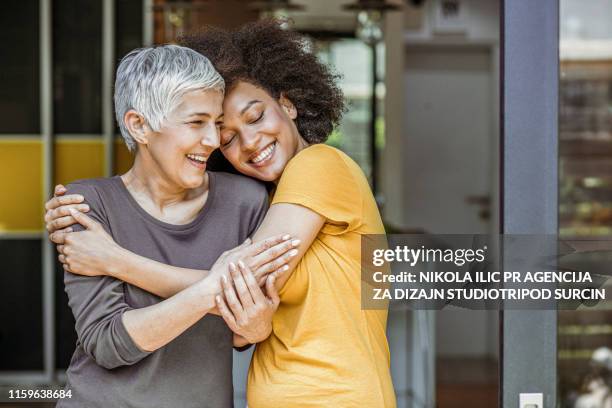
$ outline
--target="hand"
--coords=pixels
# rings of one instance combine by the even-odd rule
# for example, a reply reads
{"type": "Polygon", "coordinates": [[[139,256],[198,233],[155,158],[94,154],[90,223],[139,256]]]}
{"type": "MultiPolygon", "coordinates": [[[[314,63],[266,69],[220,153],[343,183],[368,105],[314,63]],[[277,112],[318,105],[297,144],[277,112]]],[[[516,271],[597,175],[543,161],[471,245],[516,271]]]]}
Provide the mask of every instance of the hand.
{"type": "Polygon", "coordinates": [[[66,234],[62,245],[57,246],[59,254],[58,258],[66,271],[80,275],[91,276],[113,275],[113,274],[121,263],[123,249],[117,245],[112,238],[99,223],[87,216],[71,208],[71,213],[77,222],[87,229],[83,231],[66,234]]]}
{"type": "MultiPolygon", "coordinates": [[[[46,228],[52,240],[62,240],[64,234],[73,230],[69,227],[78,222],[70,215],[70,208],[83,212],[88,212],[90,207],[86,204],[82,204],[84,197],[78,194],[66,195],[66,188],[60,184],[55,186],[53,198],[46,202],[45,207],[46,211],[45,216],[46,228]]],[[[56,243],[63,243],[61,242],[53,241],[56,243]]]]}
{"type": "Polygon", "coordinates": [[[223,295],[216,295],[216,304],[218,309],[228,326],[235,334],[244,338],[247,342],[252,344],[265,340],[270,334],[272,330],[272,317],[277,309],[280,301],[275,284],[277,274],[273,274],[267,277],[265,283],[266,295],[262,290],[251,271],[243,262],[239,262],[238,269],[235,264],[230,263],[231,281],[224,276],[222,277],[223,295]]]}
{"type": "Polygon", "coordinates": [[[230,263],[237,264],[240,260],[250,269],[259,285],[263,285],[267,276],[272,273],[281,273],[286,272],[289,268],[288,264],[291,259],[296,256],[298,252],[296,248],[300,245],[300,240],[291,239],[290,235],[278,235],[254,244],[248,238],[244,243],[237,247],[222,254],[211,268],[209,276],[221,278],[223,276],[228,276],[230,263]]]}

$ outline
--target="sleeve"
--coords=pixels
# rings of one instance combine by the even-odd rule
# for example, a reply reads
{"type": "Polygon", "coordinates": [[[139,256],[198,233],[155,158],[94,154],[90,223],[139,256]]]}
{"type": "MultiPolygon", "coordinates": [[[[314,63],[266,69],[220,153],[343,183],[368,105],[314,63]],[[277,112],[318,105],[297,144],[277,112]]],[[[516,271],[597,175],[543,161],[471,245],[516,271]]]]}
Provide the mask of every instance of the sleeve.
{"type": "MultiPolygon", "coordinates": [[[[124,283],[111,277],[105,276],[88,277],[64,272],[64,283],[70,306],[76,322],[75,327],[79,342],[87,354],[99,365],[108,369],[135,364],[151,353],[143,351],[135,344],[124,326],[122,317],[125,312],[132,308],[125,302],[124,283]]],[[[80,194],[85,197],[85,201],[90,207],[89,216],[102,224],[106,231],[110,233],[108,219],[104,215],[102,202],[95,188],[89,185],[77,183],[68,186],[67,194],[80,194]]],[[[73,227],[76,232],[84,228],[77,224],[73,227]]]]}
{"type": "Polygon", "coordinates": [[[279,203],[288,203],[300,205],[310,209],[324,217],[326,221],[322,231],[328,234],[336,235],[356,229],[362,223],[363,215],[363,197],[357,179],[358,167],[350,159],[337,149],[324,145],[315,145],[305,149],[297,155],[288,163],[278,184],[276,192],[272,200],[272,205],[279,203]]]}

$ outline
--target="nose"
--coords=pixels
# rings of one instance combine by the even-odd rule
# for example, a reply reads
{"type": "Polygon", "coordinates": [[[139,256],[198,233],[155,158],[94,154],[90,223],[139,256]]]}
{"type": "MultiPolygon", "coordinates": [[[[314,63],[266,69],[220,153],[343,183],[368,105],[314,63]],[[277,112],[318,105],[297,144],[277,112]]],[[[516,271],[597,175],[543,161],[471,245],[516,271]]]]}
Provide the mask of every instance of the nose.
{"type": "Polygon", "coordinates": [[[255,151],[260,144],[261,136],[256,132],[243,132],[241,136],[242,136],[242,150],[248,152],[255,151]]]}
{"type": "Polygon", "coordinates": [[[206,148],[210,152],[211,152],[220,147],[220,133],[218,127],[213,127],[205,131],[201,140],[201,145],[206,148]]]}

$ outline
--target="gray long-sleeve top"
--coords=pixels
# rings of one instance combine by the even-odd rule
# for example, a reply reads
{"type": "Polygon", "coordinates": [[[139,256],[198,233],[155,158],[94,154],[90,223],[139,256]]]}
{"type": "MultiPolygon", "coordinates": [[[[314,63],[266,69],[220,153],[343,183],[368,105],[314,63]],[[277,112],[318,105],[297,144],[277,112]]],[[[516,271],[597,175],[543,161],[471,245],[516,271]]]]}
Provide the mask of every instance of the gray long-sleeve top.
{"type": "MultiPolygon", "coordinates": [[[[65,287],[76,322],[77,344],[67,372],[66,390],[71,390],[71,397],[59,401],[57,407],[182,407],[232,407],[232,334],[222,319],[213,315],[207,315],[167,345],[153,352],[144,352],[134,343],[123,324],[122,316],[127,310],[146,307],[162,301],[159,297],[111,277],[89,277],[65,273],[65,287]]],[[[267,193],[263,185],[245,177],[222,173],[210,173],[210,189],[206,204],[196,218],[188,224],[182,225],[167,224],[151,216],[135,201],[119,177],[78,181],[68,186],[68,193],[82,194],[91,208],[89,215],[104,226],[118,244],[135,253],[171,265],[190,268],[209,269],[222,252],[238,245],[252,234],[263,218],[267,209],[267,193]]]]}

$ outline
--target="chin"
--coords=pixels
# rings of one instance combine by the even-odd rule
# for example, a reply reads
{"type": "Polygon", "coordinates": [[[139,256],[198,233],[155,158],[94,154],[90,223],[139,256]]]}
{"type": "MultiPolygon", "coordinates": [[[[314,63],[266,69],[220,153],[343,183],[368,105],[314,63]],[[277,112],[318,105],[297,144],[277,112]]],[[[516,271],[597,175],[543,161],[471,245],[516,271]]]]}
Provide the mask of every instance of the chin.
{"type": "Polygon", "coordinates": [[[201,177],[191,177],[187,179],[183,179],[182,182],[183,187],[188,189],[192,189],[200,187],[203,183],[204,182],[204,178],[203,176],[201,177]]]}

